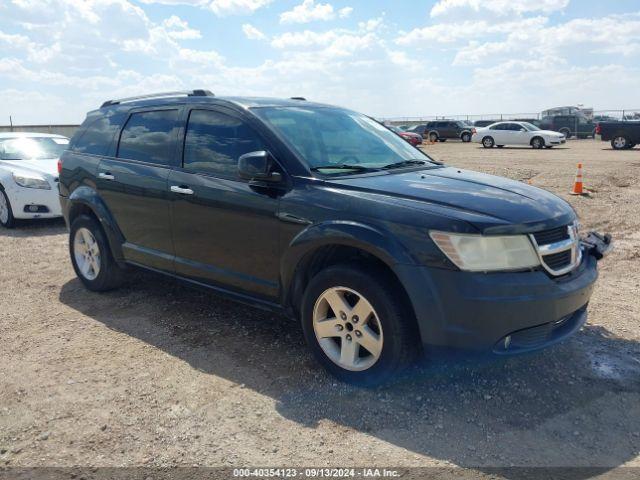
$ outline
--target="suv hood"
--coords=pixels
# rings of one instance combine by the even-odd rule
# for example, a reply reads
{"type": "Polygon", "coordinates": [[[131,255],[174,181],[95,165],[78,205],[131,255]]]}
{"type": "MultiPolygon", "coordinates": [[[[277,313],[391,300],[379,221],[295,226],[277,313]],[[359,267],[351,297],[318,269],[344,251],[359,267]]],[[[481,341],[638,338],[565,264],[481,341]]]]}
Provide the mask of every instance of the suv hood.
{"type": "Polygon", "coordinates": [[[23,172],[43,174],[56,178],[58,176],[57,163],[57,157],[52,159],[24,160],[0,160],[0,168],[4,167],[4,168],[16,173],[23,172]]]}
{"type": "Polygon", "coordinates": [[[509,231],[529,231],[545,229],[568,224],[575,219],[575,214],[570,205],[558,197],[544,190],[516,181],[501,177],[449,167],[383,175],[375,175],[336,179],[328,182],[346,188],[353,188],[368,193],[390,197],[389,202],[400,200],[415,208],[415,202],[446,208],[439,208],[445,215],[467,221],[483,232],[493,227],[492,232],[509,231]]]}

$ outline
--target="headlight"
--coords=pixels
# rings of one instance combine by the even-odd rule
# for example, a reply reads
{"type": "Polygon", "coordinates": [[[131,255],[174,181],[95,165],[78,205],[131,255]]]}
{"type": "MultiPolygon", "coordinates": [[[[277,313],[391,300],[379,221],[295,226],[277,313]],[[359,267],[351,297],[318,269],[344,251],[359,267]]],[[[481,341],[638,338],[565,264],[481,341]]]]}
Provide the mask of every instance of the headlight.
{"type": "Polygon", "coordinates": [[[18,175],[14,173],[13,178],[16,183],[17,184],[22,187],[28,188],[43,189],[50,190],[51,188],[48,182],[43,177],[31,176],[18,175]]]}
{"type": "Polygon", "coordinates": [[[458,234],[435,231],[431,231],[430,236],[443,253],[461,270],[472,271],[489,271],[512,270],[530,268],[540,265],[539,258],[529,238],[524,235],[502,236],[490,236],[458,234]]]}

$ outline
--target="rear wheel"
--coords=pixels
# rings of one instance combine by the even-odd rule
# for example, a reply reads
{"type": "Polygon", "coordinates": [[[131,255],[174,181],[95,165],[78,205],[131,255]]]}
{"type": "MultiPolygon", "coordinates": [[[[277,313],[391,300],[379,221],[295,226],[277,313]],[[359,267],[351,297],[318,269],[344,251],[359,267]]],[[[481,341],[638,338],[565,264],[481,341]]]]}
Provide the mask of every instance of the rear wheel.
{"type": "Polygon", "coordinates": [[[539,137],[534,137],[531,141],[531,146],[535,149],[542,149],[544,146],[545,148],[545,142],[543,138],[539,137]]]}
{"type": "Polygon", "coordinates": [[[461,137],[462,142],[467,143],[471,141],[471,134],[467,132],[466,132],[462,134],[461,137]]]}
{"type": "Polygon", "coordinates": [[[324,368],[342,381],[364,386],[373,386],[387,381],[409,364],[415,357],[418,348],[416,342],[415,323],[409,309],[403,300],[404,296],[387,277],[384,271],[355,264],[346,264],[327,268],[316,275],[310,282],[304,294],[301,319],[305,338],[314,355],[324,368]]]}
{"type": "Polygon", "coordinates": [[[630,143],[626,137],[622,136],[615,136],[611,141],[612,148],[616,150],[620,150],[628,148],[629,143],[630,143]]]}
{"type": "Polygon", "coordinates": [[[13,214],[11,205],[7,195],[5,191],[0,187],[0,223],[3,227],[8,228],[12,228],[15,224],[15,220],[13,214]]]}
{"type": "Polygon", "coordinates": [[[94,291],[106,291],[116,288],[122,284],[124,276],[123,271],[114,260],[105,235],[99,223],[92,217],[85,215],[81,215],[73,221],[70,230],[70,253],[73,267],[77,275],[87,289],[94,291]]]}
{"type": "Polygon", "coordinates": [[[430,142],[436,142],[438,139],[438,134],[435,132],[430,132],[428,137],[430,142]]]}
{"type": "Polygon", "coordinates": [[[559,134],[560,133],[564,135],[566,139],[570,139],[572,135],[571,130],[567,128],[563,128],[559,130],[559,134]]]}
{"type": "Polygon", "coordinates": [[[488,137],[484,137],[482,141],[482,144],[484,148],[493,148],[494,144],[495,146],[495,142],[494,139],[490,136],[486,136],[488,137]]]}

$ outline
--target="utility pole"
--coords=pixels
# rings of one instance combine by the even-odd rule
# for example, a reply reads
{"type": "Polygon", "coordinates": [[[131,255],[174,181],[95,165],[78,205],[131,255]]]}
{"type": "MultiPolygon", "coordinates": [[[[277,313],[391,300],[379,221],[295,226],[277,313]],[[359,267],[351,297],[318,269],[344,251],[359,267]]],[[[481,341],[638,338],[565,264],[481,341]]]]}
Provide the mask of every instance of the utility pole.
{"type": "Polygon", "coordinates": [[[10,131],[13,132],[12,116],[11,115],[9,116],[10,122],[10,131]]]}

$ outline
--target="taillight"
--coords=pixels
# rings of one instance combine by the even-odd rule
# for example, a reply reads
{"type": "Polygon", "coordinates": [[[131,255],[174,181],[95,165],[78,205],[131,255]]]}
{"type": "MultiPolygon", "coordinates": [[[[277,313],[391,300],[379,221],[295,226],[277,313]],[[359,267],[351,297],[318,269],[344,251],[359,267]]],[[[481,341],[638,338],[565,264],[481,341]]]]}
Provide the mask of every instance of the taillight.
{"type": "Polygon", "coordinates": [[[59,158],[57,164],[57,168],[59,176],[62,172],[62,160],[63,159],[59,158]]]}
{"type": "Polygon", "coordinates": [[[596,127],[595,133],[598,135],[602,134],[601,133],[601,125],[598,123],[596,127]]]}

